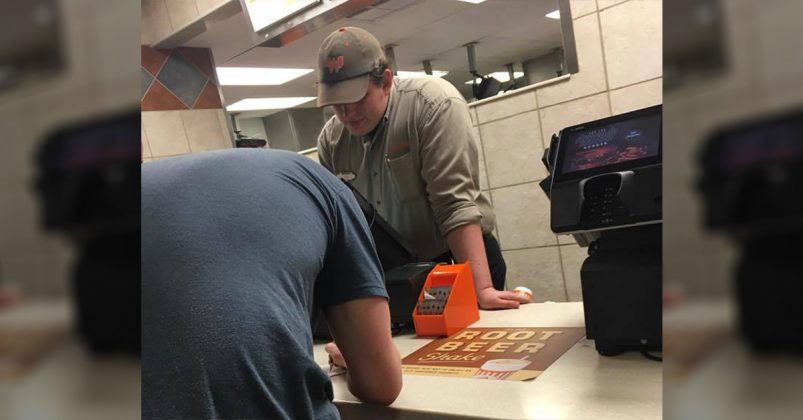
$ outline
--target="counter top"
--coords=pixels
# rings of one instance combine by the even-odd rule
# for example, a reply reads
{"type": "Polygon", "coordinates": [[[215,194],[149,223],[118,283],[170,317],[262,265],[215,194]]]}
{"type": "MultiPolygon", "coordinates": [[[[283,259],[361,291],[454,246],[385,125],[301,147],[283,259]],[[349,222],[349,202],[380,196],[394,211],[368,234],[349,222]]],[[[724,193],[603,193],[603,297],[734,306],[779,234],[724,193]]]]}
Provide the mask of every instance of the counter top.
{"type": "MultiPolygon", "coordinates": [[[[513,419],[533,418],[564,419],[658,419],[662,417],[662,364],[645,358],[640,353],[630,352],[614,357],[603,357],[597,353],[592,340],[582,339],[562,356],[536,379],[524,382],[504,381],[486,381],[469,378],[454,378],[427,376],[405,375],[403,388],[397,400],[388,408],[360,403],[347,389],[345,374],[332,378],[336,404],[345,418],[375,418],[391,416],[395,418],[426,418],[443,417],[513,419]]],[[[544,303],[523,305],[518,310],[480,311],[480,319],[471,327],[584,327],[582,302],[567,303],[544,303]]],[[[403,358],[430,342],[431,338],[418,338],[413,335],[400,335],[392,339],[403,358]]],[[[327,357],[322,344],[314,345],[315,361],[328,370],[327,357]]]]}

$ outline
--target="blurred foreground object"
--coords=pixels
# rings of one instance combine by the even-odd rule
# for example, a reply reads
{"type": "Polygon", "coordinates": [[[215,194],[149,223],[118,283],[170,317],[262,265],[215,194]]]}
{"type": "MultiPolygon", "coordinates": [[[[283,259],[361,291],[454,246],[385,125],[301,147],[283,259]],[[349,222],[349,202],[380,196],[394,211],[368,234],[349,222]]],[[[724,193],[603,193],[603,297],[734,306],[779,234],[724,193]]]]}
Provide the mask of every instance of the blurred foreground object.
{"type": "Polygon", "coordinates": [[[66,234],[79,249],[78,261],[72,274],[73,292],[76,304],[76,319],[79,333],[94,352],[116,351],[139,352],[140,342],[140,177],[140,110],[132,110],[121,114],[99,118],[55,131],[46,138],[37,156],[38,177],[36,187],[42,202],[44,229],[66,234]]]}
{"type": "Polygon", "coordinates": [[[777,145],[778,134],[767,129],[748,146],[732,136],[715,140],[718,136],[761,125],[754,119],[763,114],[766,122],[778,118],[803,105],[803,56],[800,52],[799,28],[803,22],[803,2],[796,0],[701,0],[710,23],[720,22],[718,32],[697,30],[694,21],[699,14],[684,1],[664,1],[664,53],[682,42],[683,53],[709,50],[712,56],[722,56],[721,67],[706,65],[711,62],[700,56],[689,62],[689,75],[668,89],[669,66],[678,66],[677,54],[664,55],[665,81],[664,91],[666,147],[664,257],[665,283],[669,293],[679,299],[664,308],[665,371],[664,378],[664,419],[800,419],[803,407],[800,391],[803,380],[803,363],[790,345],[800,334],[800,316],[795,317],[786,304],[798,296],[789,294],[795,287],[786,276],[801,257],[793,255],[799,246],[792,238],[801,230],[786,221],[765,218],[792,214],[794,208],[782,191],[791,185],[791,162],[765,160],[777,145]],[[734,155],[740,149],[757,155],[734,155]],[[700,162],[701,152],[709,157],[700,162]],[[772,316],[777,324],[766,323],[772,316]],[[719,182],[720,191],[712,189],[719,182]]]}
{"type": "Polygon", "coordinates": [[[3,2],[3,11],[0,15],[0,90],[11,88],[38,77],[55,74],[64,68],[66,60],[63,54],[61,42],[62,37],[60,14],[55,0],[34,0],[18,2],[3,2]],[[19,36],[22,32],[26,36],[19,36]]]}
{"type": "Polygon", "coordinates": [[[663,59],[664,89],[668,90],[684,84],[718,76],[727,69],[727,58],[723,46],[724,41],[723,37],[724,33],[722,13],[722,6],[718,0],[671,0],[671,7],[664,7],[664,22],[670,23],[684,21],[683,25],[663,25],[663,59]]]}
{"type": "MultiPolygon", "coordinates": [[[[803,409],[803,402],[800,398],[800,385],[803,381],[803,366],[794,356],[787,354],[763,354],[760,358],[741,340],[732,333],[733,312],[738,309],[730,301],[723,299],[694,299],[664,313],[665,354],[664,373],[664,419],[746,419],[799,419],[803,409]]],[[[793,333],[787,321],[787,334],[793,333]]]]}
{"type": "Polygon", "coordinates": [[[46,299],[39,298],[25,300],[10,308],[0,311],[0,420],[31,420],[46,419],[77,420],[140,419],[140,365],[136,358],[120,354],[103,357],[94,357],[87,353],[76,337],[69,333],[74,305],[62,298],[46,299]]]}
{"type": "MultiPolygon", "coordinates": [[[[47,356],[62,344],[68,335],[70,314],[69,306],[63,300],[43,299],[28,300],[13,306],[6,306],[0,313],[0,381],[15,380],[22,379],[45,361],[47,356]]],[[[0,413],[0,418],[4,418],[0,413]]]]}
{"type": "Polygon", "coordinates": [[[803,354],[803,329],[797,321],[803,319],[803,306],[799,303],[803,292],[801,280],[803,265],[799,250],[800,235],[803,231],[803,121],[803,107],[792,112],[724,129],[712,135],[705,145],[701,157],[702,175],[699,186],[704,201],[706,226],[710,229],[726,233],[737,241],[741,251],[735,277],[739,327],[752,348],[759,351],[790,351],[803,354]]]}
{"type": "Polygon", "coordinates": [[[0,290],[0,309],[13,305],[19,300],[18,292],[11,290],[0,290]]]}

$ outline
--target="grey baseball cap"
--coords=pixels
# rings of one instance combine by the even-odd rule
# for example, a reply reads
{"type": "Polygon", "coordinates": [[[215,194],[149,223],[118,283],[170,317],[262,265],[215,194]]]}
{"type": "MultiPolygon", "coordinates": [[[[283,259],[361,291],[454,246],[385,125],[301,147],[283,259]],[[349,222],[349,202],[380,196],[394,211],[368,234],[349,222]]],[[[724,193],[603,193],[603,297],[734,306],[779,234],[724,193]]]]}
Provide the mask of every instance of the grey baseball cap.
{"type": "Polygon", "coordinates": [[[360,28],[354,27],[341,27],[329,35],[322,43],[318,53],[317,74],[317,105],[320,107],[328,105],[357,102],[365,96],[369,85],[369,73],[380,65],[381,60],[385,60],[385,53],[379,41],[370,33],[360,28]]]}

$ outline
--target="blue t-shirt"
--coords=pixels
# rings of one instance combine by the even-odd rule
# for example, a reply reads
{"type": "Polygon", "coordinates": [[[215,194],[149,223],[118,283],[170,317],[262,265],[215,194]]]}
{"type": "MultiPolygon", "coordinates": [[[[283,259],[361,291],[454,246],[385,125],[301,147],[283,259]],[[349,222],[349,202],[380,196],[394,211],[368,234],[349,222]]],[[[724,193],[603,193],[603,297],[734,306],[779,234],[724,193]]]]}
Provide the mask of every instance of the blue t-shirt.
{"type": "Polygon", "coordinates": [[[340,418],[332,399],[331,381],[313,359],[310,320],[314,299],[323,307],[367,296],[387,297],[382,271],[366,221],[350,190],[323,167],[296,153],[251,149],[237,149],[203,153],[148,163],[142,166],[142,418],[340,418]]]}

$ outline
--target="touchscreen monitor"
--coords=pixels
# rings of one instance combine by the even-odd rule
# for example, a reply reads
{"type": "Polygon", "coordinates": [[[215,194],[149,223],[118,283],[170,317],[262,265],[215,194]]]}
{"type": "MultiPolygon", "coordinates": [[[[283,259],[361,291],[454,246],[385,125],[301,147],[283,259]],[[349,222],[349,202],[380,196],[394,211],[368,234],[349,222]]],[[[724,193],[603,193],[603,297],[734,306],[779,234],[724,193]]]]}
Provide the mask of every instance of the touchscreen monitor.
{"type": "Polygon", "coordinates": [[[661,139],[661,107],[657,106],[564,129],[561,133],[555,175],[556,181],[583,178],[600,173],[628,169],[628,167],[647,165],[660,162],[661,139]]]}

